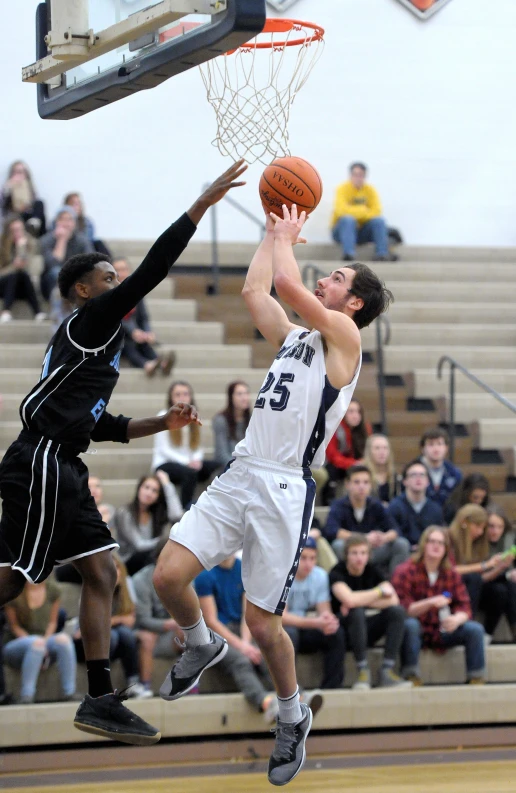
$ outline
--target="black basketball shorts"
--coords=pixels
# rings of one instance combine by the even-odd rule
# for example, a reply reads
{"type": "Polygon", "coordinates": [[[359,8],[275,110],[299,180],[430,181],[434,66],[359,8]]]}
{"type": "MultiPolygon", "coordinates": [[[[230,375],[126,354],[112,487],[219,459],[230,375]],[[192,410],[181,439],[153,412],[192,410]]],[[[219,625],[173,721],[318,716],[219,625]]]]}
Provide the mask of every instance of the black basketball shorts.
{"type": "Polygon", "coordinates": [[[103,521],[88,488],[88,469],[80,458],[63,450],[59,442],[33,435],[30,440],[20,438],[9,447],[0,465],[0,495],[3,501],[0,525],[0,566],[9,566],[23,574],[27,580],[37,583],[46,579],[56,564],[63,564],[105,550],[119,547],[111,535],[108,527],[103,521]]]}

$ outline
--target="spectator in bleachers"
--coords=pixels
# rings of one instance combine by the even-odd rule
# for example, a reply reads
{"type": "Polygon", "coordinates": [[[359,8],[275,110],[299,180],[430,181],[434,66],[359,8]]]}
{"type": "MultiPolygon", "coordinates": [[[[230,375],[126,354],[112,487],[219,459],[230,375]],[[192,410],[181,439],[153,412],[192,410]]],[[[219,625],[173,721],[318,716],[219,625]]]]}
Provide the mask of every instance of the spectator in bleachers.
{"type": "Polygon", "coordinates": [[[365,420],[362,407],[358,399],[352,399],[345,416],[328,445],[326,452],[326,468],[328,475],[328,480],[323,489],[322,494],[323,503],[328,506],[335,497],[338,483],[345,479],[347,469],[363,461],[367,437],[372,434],[372,429],[369,423],[365,420]]]}
{"type": "Polygon", "coordinates": [[[451,493],[462,480],[462,472],[447,459],[449,448],[449,434],[441,428],[435,428],[425,432],[420,441],[421,459],[427,467],[430,478],[427,495],[443,506],[451,493]]]}
{"type": "Polygon", "coordinates": [[[494,569],[484,573],[480,602],[480,608],[484,613],[484,625],[487,636],[492,637],[501,617],[505,616],[508,622],[513,641],[516,641],[516,571],[514,567],[515,556],[511,551],[514,547],[516,539],[515,533],[507,517],[502,509],[494,505],[487,509],[487,530],[490,557],[500,555],[500,563],[494,569]]]}
{"type": "Polygon", "coordinates": [[[267,723],[273,723],[278,713],[277,698],[270,693],[274,687],[264,660],[258,647],[253,643],[251,635],[244,618],[244,593],[241,575],[241,562],[233,555],[212,569],[199,573],[194,583],[206,624],[210,629],[226,639],[229,646],[225,657],[219,662],[218,667],[232,676],[235,683],[246,699],[257,711],[262,712],[267,723]]]}
{"type": "Polygon", "coordinates": [[[449,528],[452,557],[456,570],[462,577],[469,594],[473,616],[475,616],[479,608],[480,599],[483,586],[483,574],[498,567],[502,561],[501,553],[490,557],[489,541],[487,530],[487,512],[483,507],[473,504],[467,504],[459,509],[449,528]]]}
{"type": "Polygon", "coordinates": [[[69,206],[59,208],[55,217],[54,228],[43,236],[40,241],[40,247],[43,258],[43,269],[40,279],[40,286],[43,297],[49,301],[52,292],[57,283],[58,274],[64,262],[74,255],[93,252],[94,248],[85,235],[77,232],[76,212],[69,206]]]}
{"type": "Polygon", "coordinates": [[[366,465],[356,465],[347,469],[346,490],[347,494],[342,498],[333,500],[324,532],[326,538],[331,544],[338,557],[342,559],[346,540],[353,534],[358,533],[366,536],[370,547],[371,562],[380,569],[385,577],[389,577],[396,566],[408,558],[410,551],[409,541],[400,535],[389,519],[388,513],[380,500],[371,496],[372,486],[372,476],[366,465]]]}
{"type": "Polygon", "coordinates": [[[389,516],[401,536],[406,538],[413,549],[417,547],[423,531],[430,525],[444,525],[444,520],[442,508],[440,504],[427,497],[428,486],[430,478],[426,465],[417,459],[408,463],[403,470],[402,478],[404,491],[390,502],[388,509],[389,516]]]}
{"type": "Polygon", "coordinates": [[[13,212],[20,215],[27,230],[33,237],[42,237],[46,232],[46,222],[43,202],[37,198],[31,174],[26,164],[22,161],[14,161],[8,171],[7,179],[3,186],[0,196],[1,213],[4,218],[13,212]]]}
{"type": "MultiPolygon", "coordinates": [[[[141,300],[123,319],[122,324],[125,334],[124,346],[121,355],[128,360],[134,368],[144,369],[146,375],[152,377],[158,369],[164,377],[169,375],[175,362],[175,354],[170,352],[160,356],[152,346],[156,341],[156,337],[151,327],[148,311],[144,300],[141,300]]],[[[113,260],[113,266],[117,273],[120,284],[129,276],[131,271],[128,262],[122,258],[113,260]]]]}
{"type": "Polygon", "coordinates": [[[88,486],[91,494],[95,502],[95,504],[101,515],[101,516],[105,523],[110,524],[114,516],[115,511],[115,507],[111,504],[104,502],[103,486],[100,477],[93,475],[90,472],[88,480],[88,486]]]}
{"type": "Polygon", "coordinates": [[[152,691],[152,675],[155,657],[172,658],[176,654],[174,644],[175,638],[183,640],[183,634],[176,623],[167,612],[156,593],[152,579],[158,557],[165,544],[169,541],[167,537],[163,537],[153,551],[153,562],[139,570],[132,578],[136,602],[136,621],[135,626],[139,641],[139,657],[140,679],[146,690],[152,691]]]}
{"type": "Polygon", "coordinates": [[[386,506],[396,496],[401,492],[401,477],[396,473],[393,455],[390,443],[387,437],[382,434],[376,433],[369,436],[366,441],[363,463],[368,467],[371,472],[373,481],[373,492],[382,502],[386,506]]]}
{"type": "Polygon", "coordinates": [[[344,558],[330,573],[333,612],[338,616],[345,633],[348,649],[353,652],[358,670],[358,677],[352,688],[360,690],[371,688],[371,679],[367,656],[367,649],[374,646],[385,635],[385,647],[379,682],[379,687],[407,687],[411,684],[400,679],[394,671],[404,634],[405,611],[399,604],[398,596],[391,584],[382,577],[370,560],[370,546],[366,536],[352,533],[347,539],[344,551],[344,558]]]}
{"type": "Polygon", "coordinates": [[[5,618],[4,609],[0,609],[0,706],[5,706],[13,703],[13,697],[8,693],[6,693],[6,689],[4,671],[4,659],[3,655],[4,641],[4,630],[6,622],[5,618]]]}
{"type": "Polygon", "coordinates": [[[444,505],[444,516],[447,525],[451,522],[460,508],[466,504],[476,504],[485,508],[488,508],[490,497],[490,487],[488,479],[484,475],[477,473],[472,473],[464,478],[456,487],[449,496],[444,505]]]}
{"type": "Polygon", "coordinates": [[[4,302],[3,310],[0,315],[0,322],[4,323],[12,320],[11,308],[17,299],[28,303],[32,310],[36,321],[41,321],[46,318],[46,314],[42,312],[28,269],[33,251],[33,242],[27,233],[20,215],[11,215],[6,218],[0,239],[0,296],[4,302]]]}
{"type": "Polygon", "coordinates": [[[479,623],[473,621],[470,601],[467,590],[459,573],[452,566],[450,558],[450,538],[446,529],[438,526],[428,526],[422,534],[416,553],[395,571],[392,582],[402,604],[408,613],[402,650],[402,675],[417,685],[422,684],[419,666],[419,655],[422,647],[443,653],[449,647],[460,645],[465,646],[467,679],[470,684],[484,683],[485,670],[484,629],[479,623]],[[450,613],[446,616],[441,610],[448,608],[450,613]]]}
{"type": "Polygon", "coordinates": [[[244,437],[251,417],[250,402],[250,391],[248,385],[242,381],[232,381],[227,388],[227,404],[223,411],[216,414],[212,420],[212,426],[214,438],[214,458],[220,467],[225,467],[231,459],[235,447],[244,437]]]}
{"type": "Polygon", "coordinates": [[[89,241],[97,252],[111,256],[109,249],[102,240],[96,238],[94,225],[91,219],[85,215],[83,201],[81,195],[75,191],[66,195],[63,202],[63,206],[69,206],[75,211],[77,220],[77,231],[85,236],[89,241]]]}
{"type": "Polygon", "coordinates": [[[324,672],[320,688],[325,689],[341,688],[344,679],[345,639],[338,617],[331,612],[329,577],[327,572],[317,565],[317,544],[315,539],[309,536],[300,557],[298,568],[289,593],[282,620],[284,629],[290,637],[294,646],[295,653],[313,653],[319,651],[323,653],[324,672]]]}
{"type": "MultiPolygon", "coordinates": [[[[179,486],[181,490],[181,501],[184,509],[188,509],[193,502],[197,484],[206,482],[219,467],[218,461],[204,459],[204,451],[201,445],[200,425],[193,423],[181,430],[162,431],[154,436],[154,450],[152,464],[153,470],[162,470],[167,473],[172,483],[179,486]]],[[[195,406],[195,400],[192,388],[189,383],[182,381],[174,381],[169,387],[167,397],[167,409],[177,402],[184,402],[195,406]]],[[[163,415],[167,410],[163,410],[157,415],[163,415]]]]}
{"type": "Polygon", "coordinates": [[[177,494],[166,473],[159,471],[154,475],[144,476],[139,480],[134,497],[131,503],[117,509],[113,518],[112,524],[115,530],[115,536],[120,547],[119,553],[128,570],[129,575],[133,575],[145,566],[153,562],[153,553],[163,534],[168,532],[172,524],[182,516],[182,509],[177,494]]]}
{"type": "MultiPolygon", "coordinates": [[[[152,692],[140,683],[139,672],[137,637],[134,629],[136,618],[136,598],[125,565],[117,554],[113,552],[113,558],[117,572],[116,583],[113,598],[111,623],[110,660],[120,660],[126,677],[127,697],[140,699],[152,697],[152,692]]],[[[79,662],[83,663],[85,659],[80,630],[74,634],[75,647],[79,662]]]]}
{"type": "Polygon", "coordinates": [[[57,662],[64,699],[69,700],[74,698],[76,683],[76,657],[72,641],[68,634],[57,631],[60,602],[60,588],[51,578],[41,583],[27,582],[21,594],[7,605],[5,609],[9,632],[9,639],[4,648],[4,656],[6,664],[21,670],[21,686],[20,703],[32,703],[35,699],[37,683],[40,671],[51,663],[57,662]]]}
{"type": "Polygon", "coordinates": [[[389,251],[388,242],[388,230],[382,214],[381,203],[377,192],[373,186],[366,183],[367,168],[362,162],[355,162],[350,165],[349,172],[349,179],[338,186],[335,198],[331,224],[333,237],[335,241],[341,245],[344,261],[354,261],[356,246],[371,242],[375,245],[374,261],[396,261],[398,257],[389,251]]]}

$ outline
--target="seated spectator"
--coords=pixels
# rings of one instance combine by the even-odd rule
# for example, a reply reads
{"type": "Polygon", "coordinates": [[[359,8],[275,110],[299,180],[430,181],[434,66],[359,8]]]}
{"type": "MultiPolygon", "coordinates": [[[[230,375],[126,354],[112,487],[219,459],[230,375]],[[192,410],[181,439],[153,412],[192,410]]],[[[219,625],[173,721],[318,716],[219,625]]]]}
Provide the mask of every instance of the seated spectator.
{"type": "Polygon", "coordinates": [[[350,165],[349,171],[350,179],[338,186],[336,193],[331,224],[334,241],[341,245],[344,261],[354,261],[356,246],[371,242],[375,245],[374,261],[395,261],[399,258],[388,250],[388,230],[382,214],[382,209],[378,193],[372,185],[366,183],[367,168],[362,162],[355,162],[350,165]]]}
{"type": "Polygon", "coordinates": [[[404,635],[405,613],[391,584],[383,579],[376,568],[369,562],[370,552],[369,542],[364,535],[353,534],[348,537],[344,550],[344,558],[330,573],[333,612],[337,615],[344,630],[348,647],[354,654],[358,672],[358,677],[352,689],[369,689],[371,685],[371,677],[367,659],[367,649],[374,646],[385,635],[385,647],[379,682],[379,687],[409,687],[410,683],[401,679],[395,674],[394,669],[404,635]]]}
{"type": "Polygon", "coordinates": [[[313,653],[319,651],[323,653],[324,670],[320,688],[325,689],[341,688],[344,679],[345,639],[339,620],[331,611],[329,580],[328,573],[320,567],[316,566],[317,558],[317,544],[315,539],[309,536],[302,552],[295,578],[291,586],[282,620],[284,629],[291,639],[296,653],[313,653]]]}
{"type": "Polygon", "coordinates": [[[0,611],[0,706],[13,704],[14,700],[12,696],[6,692],[4,672],[4,659],[3,655],[4,639],[4,630],[6,622],[3,608],[0,611]]]}
{"type": "Polygon", "coordinates": [[[382,434],[372,434],[366,439],[364,458],[363,462],[371,471],[373,483],[373,492],[385,506],[396,496],[401,492],[401,477],[396,473],[391,445],[387,437],[382,434]]]}
{"type": "MultiPolygon", "coordinates": [[[[184,510],[188,509],[193,502],[196,487],[199,482],[206,482],[219,467],[218,461],[204,459],[204,451],[201,445],[200,426],[193,423],[187,427],[179,430],[168,430],[158,433],[154,436],[154,450],[152,464],[153,470],[162,470],[167,473],[172,483],[180,486],[181,492],[180,496],[184,510]]],[[[184,402],[195,406],[193,390],[189,383],[181,381],[174,381],[169,388],[167,398],[167,409],[177,402],[184,402]]],[[[163,410],[157,415],[163,415],[167,410],[163,410]]]]}
{"type": "Polygon", "coordinates": [[[132,584],[134,588],[136,604],[136,620],[135,627],[139,641],[139,665],[141,682],[146,690],[152,691],[152,675],[155,657],[172,658],[176,653],[174,645],[175,638],[183,640],[183,633],[165,609],[156,593],[152,579],[158,557],[165,544],[169,541],[167,536],[160,540],[153,552],[153,561],[135,574],[132,578],[132,584]]]}
{"type": "MultiPolygon", "coordinates": [[[[150,321],[145,303],[142,299],[125,317],[122,323],[125,333],[124,346],[121,355],[128,360],[133,367],[144,369],[146,375],[152,377],[158,369],[164,377],[169,375],[175,362],[175,353],[170,352],[160,356],[152,346],[156,341],[155,335],[151,328],[150,321]]],[[[113,260],[113,266],[117,273],[120,284],[129,276],[131,271],[126,260],[120,258],[113,260]]]]}
{"type": "Polygon", "coordinates": [[[212,420],[212,426],[214,437],[214,444],[215,448],[214,457],[219,466],[225,467],[232,458],[235,445],[244,438],[251,417],[250,402],[250,393],[248,385],[242,381],[234,381],[227,386],[227,404],[223,411],[216,414],[212,420]]]}
{"type": "Polygon", "coordinates": [[[181,518],[182,510],[176,492],[167,475],[162,471],[158,471],[156,475],[144,476],[140,478],[132,503],[116,509],[112,524],[120,547],[119,552],[121,560],[125,563],[129,575],[133,575],[145,566],[153,562],[153,552],[163,534],[168,532],[172,524],[181,518]]]}
{"type": "Polygon", "coordinates": [[[369,469],[363,465],[355,465],[347,470],[346,490],[348,494],[342,498],[334,500],[331,506],[324,532],[326,538],[331,544],[338,557],[342,559],[345,543],[351,534],[358,533],[366,536],[371,550],[371,562],[382,570],[382,574],[388,578],[397,565],[408,558],[411,549],[406,538],[401,537],[391,523],[386,509],[378,499],[371,497],[372,479],[369,469]]]}
{"type": "Polygon", "coordinates": [[[501,554],[489,555],[489,543],[487,531],[487,512],[483,507],[472,504],[467,504],[459,509],[449,528],[452,560],[456,570],[462,577],[470,597],[472,613],[474,617],[478,611],[483,584],[483,574],[496,569],[502,562],[501,554]]]}
{"type": "Polygon", "coordinates": [[[511,551],[516,541],[515,533],[507,517],[502,509],[494,505],[487,509],[487,533],[489,544],[489,557],[500,555],[501,560],[498,566],[482,575],[483,583],[480,600],[480,607],[484,614],[484,625],[487,636],[492,637],[501,617],[505,616],[509,625],[513,641],[516,641],[516,571],[514,567],[514,555],[511,551]]]}
{"type": "Polygon", "coordinates": [[[69,701],[74,698],[76,683],[76,658],[72,640],[66,633],[56,632],[60,605],[60,588],[51,578],[41,583],[27,582],[22,592],[17,598],[6,605],[5,612],[8,624],[9,638],[4,648],[4,659],[7,664],[21,670],[21,692],[19,700],[21,704],[34,702],[40,670],[48,664],[57,662],[64,699],[69,701]]]}
{"type": "MultiPolygon", "coordinates": [[[[109,657],[111,661],[120,659],[126,678],[127,691],[126,696],[138,699],[153,697],[153,693],[140,682],[138,667],[138,655],[137,636],[133,629],[135,624],[136,618],[135,594],[125,566],[117,554],[113,553],[117,574],[112,607],[110,651],[109,657]]],[[[78,659],[82,664],[85,660],[80,630],[77,630],[74,635],[74,641],[78,659]]]]}
{"type": "Polygon", "coordinates": [[[86,217],[84,211],[84,207],[82,198],[80,194],[72,192],[66,195],[63,202],[63,206],[70,206],[75,212],[77,220],[77,231],[86,237],[97,252],[111,256],[111,252],[102,240],[96,238],[95,233],[94,225],[90,218],[86,217]]]}
{"type": "Polygon", "coordinates": [[[426,465],[430,478],[427,495],[443,506],[451,493],[462,480],[462,472],[447,459],[449,447],[449,437],[447,432],[439,427],[425,432],[420,440],[421,460],[426,465]]]}
{"type": "Polygon", "coordinates": [[[244,618],[244,593],[241,575],[241,562],[233,555],[209,571],[203,571],[197,577],[194,583],[206,625],[212,630],[225,638],[229,646],[225,657],[219,662],[218,667],[232,676],[237,687],[243,694],[248,703],[258,711],[263,713],[266,723],[274,722],[278,713],[277,697],[269,693],[274,689],[267,667],[259,649],[254,643],[244,618]]]}
{"type": "Polygon", "coordinates": [[[402,479],[404,491],[401,495],[395,497],[390,503],[388,509],[389,518],[401,536],[406,538],[413,550],[417,547],[423,531],[430,525],[444,525],[443,513],[440,504],[427,497],[429,481],[429,474],[425,464],[416,459],[408,463],[403,470],[402,479]]]}
{"type": "Polygon", "coordinates": [[[352,399],[345,416],[334,435],[329,442],[326,452],[326,468],[328,476],[328,480],[322,491],[323,504],[328,505],[335,498],[338,482],[342,482],[345,478],[347,469],[363,461],[367,437],[372,433],[371,425],[365,421],[361,404],[356,399],[352,399]]]}
{"type": "Polygon", "coordinates": [[[37,198],[30,171],[25,163],[21,161],[14,161],[9,169],[7,179],[3,186],[0,196],[0,200],[2,216],[5,217],[12,213],[19,214],[27,230],[33,237],[40,237],[46,233],[46,222],[43,202],[37,198]]]}
{"type": "Polygon", "coordinates": [[[469,683],[483,683],[485,674],[484,629],[479,623],[473,621],[469,596],[461,576],[452,566],[450,558],[450,538],[445,528],[429,525],[422,534],[416,553],[395,571],[392,582],[402,605],[408,613],[402,650],[402,675],[417,685],[422,685],[419,666],[419,656],[421,647],[441,652],[452,646],[465,646],[467,679],[469,683]]]}
{"type": "Polygon", "coordinates": [[[101,515],[102,519],[105,523],[110,524],[114,516],[115,511],[115,507],[111,504],[104,502],[102,483],[100,477],[90,474],[88,480],[88,486],[91,494],[95,502],[95,504],[101,515]]]}
{"type": "Polygon", "coordinates": [[[36,321],[41,321],[46,318],[46,314],[42,312],[28,268],[30,261],[30,257],[33,252],[30,238],[28,236],[20,215],[11,215],[6,218],[0,240],[0,296],[4,301],[3,311],[0,315],[0,323],[8,322],[12,320],[11,308],[16,300],[26,301],[32,310],[36,321]]]}
{"type": "Polygon", "coordinates": [[[446,524],[450,524],[459,509],[466,504],[476,504],[487,509],[490,498],[490,487],[488,479],[483,474],[474,473],[465,477],[456,487],[449,496],[444,505],[444,515],[446,524]]]}
{"type": "Polygon", "coordinates": [[[58,274],[65,261],[74,255],[93,252],[94,248],[86,237],[78,232],[76,226],[76,215],[73,209],[69,206],[60,208],[55,217],[54,228],[43,236],[40,241],[40,247],[43,258],[43,269],[40,279],[41,293],[45,299],[49,300],[52,292],[57,283],[58,274]]]}

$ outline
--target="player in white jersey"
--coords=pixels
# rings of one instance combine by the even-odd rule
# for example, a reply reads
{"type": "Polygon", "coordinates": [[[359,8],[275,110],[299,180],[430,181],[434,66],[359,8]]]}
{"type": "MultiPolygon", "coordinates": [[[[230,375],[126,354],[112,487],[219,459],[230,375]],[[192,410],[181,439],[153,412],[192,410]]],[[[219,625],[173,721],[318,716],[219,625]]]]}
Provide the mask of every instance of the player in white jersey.
{"type": "Polygon", "coordinates": [[[304,287],[292,248],[297,243],[306,216],[284,207],[284,218],[268,217],[265,237],[251,262],[242,294],[257,327],[278,352],[259,393],[245,437],[236,447],[233,461],[183,517],[159,559],[154,578],[156,591],[185,634],[185,652],[169,673],[159,693],[167,700],[179,698],[194,687],[205,669],[217,663],[227,653],[227,637],[215,634],[206,627],[191,581],[204,569],[210,569],[243,548],[242,575],[246,600],[246,622],[251,635],[242,637],[240,649],[245,654],[252,636],[267,663],[278,695],[279,712],[275,746],[269,765],[269,781],[276,786],[288,783],[301,769],[305,756],[305,741],[313,719],[310,709],[299,698],[292,643],[282,627],[281,617],[311,523],[316,490],[309,466],[323,464],[326,446],[343,417],[352,397],[361,367],[360,328],[367,325],[388,307],[392,295],[366,265],[358,263],[338,269],[319,282],[314,294],[304,287]],[[292,324],[281,306],[270,294],[273,281],[278,294],[313,330],[292,324]]]}

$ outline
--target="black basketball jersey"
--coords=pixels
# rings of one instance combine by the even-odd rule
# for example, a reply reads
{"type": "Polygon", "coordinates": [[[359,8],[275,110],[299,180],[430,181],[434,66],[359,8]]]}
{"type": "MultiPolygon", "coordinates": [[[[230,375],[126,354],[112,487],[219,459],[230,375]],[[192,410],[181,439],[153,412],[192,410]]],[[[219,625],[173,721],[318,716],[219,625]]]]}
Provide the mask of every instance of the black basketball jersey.
{"type": "Polygon", "coordinates": [[[74,323],[79,325],[81,318],[79,313],[88,310],[87,305],[66,318],[50,342],[44,358],[40,380],[20,405],[20,415],[24,428],[82,450],[87,449],[94,427],[106,408],[119,376],[119,366],[124,337],[124,333],[120,325],[101,348],[87,349],[79,345],[73,338],[74,323]]]}
{"type": "Polygon", "coordinates": [[[186,213],[160,236],[136,271],[118,286],[90,300],[63,322],[48,345],[42,367],[40,380],[20,404],[20,416],[25,430],[56,440],[78,451],[86,451],[100,417],[103,428],[94,440],[123,440],[120,428],[128,423],[116,422],[105,411],[119,376],[119,366],[124,337],[121,321],[130,310],[167,275],[170,268],[187,245],[196,228],[186,213]]]}

